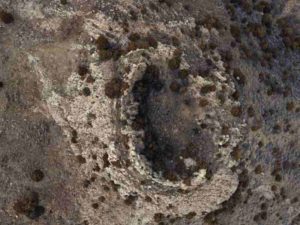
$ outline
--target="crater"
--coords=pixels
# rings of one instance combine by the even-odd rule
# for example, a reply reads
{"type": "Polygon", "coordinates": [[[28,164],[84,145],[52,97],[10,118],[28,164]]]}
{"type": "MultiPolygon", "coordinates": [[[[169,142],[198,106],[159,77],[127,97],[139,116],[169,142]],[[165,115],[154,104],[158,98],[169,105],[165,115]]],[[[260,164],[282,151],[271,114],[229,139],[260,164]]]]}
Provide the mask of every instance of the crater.
{"type": "Polygon", "coordinates": [[[136,149],[137,153],[141,155],[147,162],[150,166],[153,176],[157,176],[172,181],[186,180],[192,178],[199,170],[204,169],[206,172],[214,170],[213,159],[216,149],[209,130],[197,123],[197,117],[200,109],[198,100],[193,97],[188,91],[180,91],[188,88],[187,82],[180,79],[173,74],[160,71],[158,67],[154,65],[148,65],[145,72],[142,77],[133,84],[132,93],[134,101],[138,103],[138,110],[132,124],[132,128],[137,131],[144,131],[143,144],[145,145],[140,149],[136,149]],[[180,88],[176,93],[169,88],[175,80],[180,88]]]}

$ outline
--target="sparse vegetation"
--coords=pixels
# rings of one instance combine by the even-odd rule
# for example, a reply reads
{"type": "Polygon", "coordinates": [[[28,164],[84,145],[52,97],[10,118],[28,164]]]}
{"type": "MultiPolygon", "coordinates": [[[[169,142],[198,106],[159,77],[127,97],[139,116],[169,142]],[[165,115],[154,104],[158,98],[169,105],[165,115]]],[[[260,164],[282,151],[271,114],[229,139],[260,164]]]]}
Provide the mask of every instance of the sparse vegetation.
{"type": "Polygon", "coordinates": [[[39,205],[39,194],[36,192],[30,192],[23,197],[16,201],[13,207],[15,211],[19,214],[27,215],[26,216],[31,219],[36,219],[43,215],[45,213],[45,209],[43,206],[39,205]]]}
{"type": "Polygon", "coordinates": [[[181,61],[180,57],[177,57],[175,56],[169,60],[168,63],[169,69],[174,70],[179,69],[181,62],[181,61]]]}
{"type": "Polygon", "coordinates": [[[10,24],[14,22],[14,18],[12,14],[3,10],[0,9],[0,18],[2,22],[6,24],[10,24]]]}
{"type": "Polygon", "coordinates": [[[110,98],[112,99],[121,97],[123,93],[128,87],[128,85],[119,78],[114,78],[105,84],[105,95],[110,98]]]}
{"type": "Polygon", "coordinates": [[[231,108],[231,112],[232,116],[237,117],[241,117],[242,113],[242,108],[239,106],[235,106],[231,108]]]}
{"type": "Polygon", "coordinates": [[[41,171],[43,170],[38,169],[34,170],[31,174],[31,179],[36,182],[38,182],[42,181],[44,177],[44,173],[41,171]]]}

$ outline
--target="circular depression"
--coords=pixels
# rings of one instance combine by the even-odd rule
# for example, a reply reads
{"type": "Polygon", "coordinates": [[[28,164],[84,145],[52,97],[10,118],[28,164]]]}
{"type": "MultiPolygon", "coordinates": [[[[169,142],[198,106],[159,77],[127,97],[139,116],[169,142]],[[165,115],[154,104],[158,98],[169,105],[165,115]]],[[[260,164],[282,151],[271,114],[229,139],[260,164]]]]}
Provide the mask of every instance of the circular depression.
{"type": "Polygon", "coordinates": [[[201,109],[198,99],[188,92],[189,84],[187,77],[181,77],[177,72],[162,72],[156,65],[148,65],[141,78],[135,81],[130,93],[133,97],[134,102],[138,103],[137,112],[132,122],[132,129],[138,131],[143,131],[143,148],[136,148],[137,153],[144,158],[152,171],[150,171],[152,175],[172,181],[178,181],[183,180],[187,182],[195,176],[201,169],[206,171],[207,179],[216,169],[216,165],[214,165],[214,156],[216,149],[209,130],[206,125],[197,123],[197,118],[201,109]]]}

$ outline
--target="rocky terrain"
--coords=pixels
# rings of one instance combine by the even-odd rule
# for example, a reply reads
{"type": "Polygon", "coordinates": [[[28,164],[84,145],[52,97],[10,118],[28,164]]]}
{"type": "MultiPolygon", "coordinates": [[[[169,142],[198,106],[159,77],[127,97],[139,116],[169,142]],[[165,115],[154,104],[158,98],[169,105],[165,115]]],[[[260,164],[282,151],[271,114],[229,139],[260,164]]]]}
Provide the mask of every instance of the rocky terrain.
{"type": "Polygon", "coordinates": [[[0,225],[7,225],[179,225],[300,225],[300,130],[300,1],[294,0],[119,0],[0,0],[0,225]]]}

